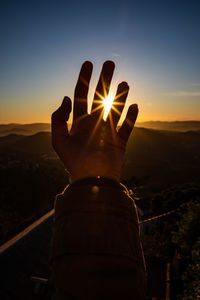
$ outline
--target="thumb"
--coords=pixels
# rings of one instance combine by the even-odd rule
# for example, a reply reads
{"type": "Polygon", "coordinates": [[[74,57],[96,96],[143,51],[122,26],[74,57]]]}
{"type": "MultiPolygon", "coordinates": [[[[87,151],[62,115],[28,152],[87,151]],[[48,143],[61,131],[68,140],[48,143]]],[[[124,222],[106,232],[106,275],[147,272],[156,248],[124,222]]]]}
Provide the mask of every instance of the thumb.
{"type": "Polygon", "coordinates": [[[72,106],[70,98],[66,97],[65,96],[61,105],[52,115],[51,127],[52,131],[52,143],[55,150],[56,150],[57,147],[63,144],[63,143],[69,135],[66,121],[69,119],[70,111],[71,113],[72,106]]]}
{"type": "Polygon", "coordinates": [[[61,121],[66,121],[64,122],[68,121],[70,113],[72,108],[71,99],[69,97],[65,96],[60,107],[54,112],[57,122],[58,120],[61,121]]]}

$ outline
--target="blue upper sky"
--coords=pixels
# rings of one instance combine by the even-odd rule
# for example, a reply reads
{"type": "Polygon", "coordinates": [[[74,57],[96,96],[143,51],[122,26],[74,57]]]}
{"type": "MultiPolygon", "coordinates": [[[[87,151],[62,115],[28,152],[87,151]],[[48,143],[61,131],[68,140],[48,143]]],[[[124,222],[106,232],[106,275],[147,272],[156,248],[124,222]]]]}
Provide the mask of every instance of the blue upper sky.
{"type": "Polygon", "coordinates": [[[130,91],[127,104],[137,102],[140,109],[140,120],[176,120],[199,119],[200,105],[200,1],[126,1],[93,1],[48,1],[44,0],[24,1],[5,1],[0,3],[0,35],[1,39],[0,54],[0,123],[19,122],[23,123],[36,122],[49,122],[51,113],[60,103],[65,94],[73,98],[73,92],[80,66],[84,60],[91,60],[94,64],[94,70],[91,84],[90,99],[92,98],[98,76],[103,62],[109,58],[116,62],[116,69],[113,81],[113,92],[120,81],[125,80],[130,84],[130,91]]]}

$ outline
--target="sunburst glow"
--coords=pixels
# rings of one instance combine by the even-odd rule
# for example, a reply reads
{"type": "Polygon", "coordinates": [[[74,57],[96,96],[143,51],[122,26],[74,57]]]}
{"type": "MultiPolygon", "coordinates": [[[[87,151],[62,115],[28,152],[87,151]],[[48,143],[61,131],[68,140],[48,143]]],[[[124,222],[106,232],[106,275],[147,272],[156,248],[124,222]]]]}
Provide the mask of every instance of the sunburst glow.
{"type": "Polygon", "coordinates": [[[104,97],[103,104],[105,108],[103,119],[106,120],[107,117],[110,110],[111,109],[114,98],[110,93],[105,99],[104,97]]]}

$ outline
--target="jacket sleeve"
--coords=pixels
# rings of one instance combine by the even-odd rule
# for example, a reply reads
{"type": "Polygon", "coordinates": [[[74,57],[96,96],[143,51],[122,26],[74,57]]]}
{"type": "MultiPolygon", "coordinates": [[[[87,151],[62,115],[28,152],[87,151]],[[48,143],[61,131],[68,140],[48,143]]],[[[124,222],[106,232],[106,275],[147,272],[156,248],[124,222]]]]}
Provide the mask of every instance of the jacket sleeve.
{"type": "Polygon", "coordinates": [[[141,245],[137,210],[133,199],[128,195],[128,191],[123,186],[111,179],[105,179],[89,178],[74,183],[68,186],[63,193],[56,197],[55,206],[54,226],[53,235],[51,256],[51,260],[64,255],[71,254],[90,254],[115,255],[128,258],[137,262],[140,267],[144,269],[144,262],[143,253],[141,245]]]}

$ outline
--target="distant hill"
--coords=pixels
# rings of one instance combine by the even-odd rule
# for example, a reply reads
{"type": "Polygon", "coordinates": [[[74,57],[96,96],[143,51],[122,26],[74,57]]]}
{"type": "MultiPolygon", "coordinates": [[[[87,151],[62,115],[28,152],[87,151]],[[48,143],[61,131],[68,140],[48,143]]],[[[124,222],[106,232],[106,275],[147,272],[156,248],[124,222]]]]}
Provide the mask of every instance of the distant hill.
{"type": "Polygon", "coordinates": [[[172,122],[154,121],[148,121],[146,122],[137,122],[135,126],[140,127],[154,129],[159,130],[178,131],[184,132],[185,131],[200,131],[200,121],[176,121],[172,122]]]}
{"type": "Polygon", "coordinates": [[[200,131],[177,132],[171,131],[163,131],[141,128],[135,128],[130,138],[127,146],[126,161],[123,169],[122,176],[123,179],[131,178],[131,176],[144,179],[142,185],[146,185],[146,189],[151,189],[155,191],[177,184],[188,182],[194,182],[200,180],[200,131]]]}
{"type": "Polygon", "coordinates": [[[5,152],[9,153],[10,152],[17,152],[23,154],[23,153],[31,156],[32,155],[37,155],[39,156],[44,154],[51,155],[55,155],[55,153],[52,147],[51,146],[51,136],[50,132],[38,132],[38,133],[31,135],[26,136],[24,135],[19,135],[13,134],[6,136],[0,137],[0,153],[5,152]]]}
{"type": "MultiPolygon", "coordinates": [[[[146,178],[147,186],[155,186],[155,189],[164,188],[173,184],[177,184],[192,181],[200,180],[200,155],[199,151],[200,147],[200,131],[181,132],[163,131],[141,128],[135,128],[129,140],[127,148],[126,159],[122,174],[122,179],[126,180],[132,177],[142,178],[146,178]]],[[[17,153],[21,160],[26,157],[34,158],[35,159],[43,157],[57,157],[51,145],[51,134],[48,132],[41,132],[31,136],[11,135],[0,138],[0,153],[2,157],[10,153],[17,153]]]]}
{"type": "MultiPolygon", "coordinates": [[[[200,121],[179,121],[171,122],[153,121],[149,121],[147,122],[138,122],[136,123],[136,127],[140,127],[154,129],[159,130],[178,131],[182,132],[189,131],[200,131],[200,121]]],[[[43,123],[21,124],[13,123],[11,124],[0,124],[0,137],[5,136],[10,134],[27,135],[32,135],[38,132],[48,132],[52,129],[49,123],[43,123]]]]}
{"type": "Polygon", "coordinates": [[[50,124],[48,123],[41,123],[23,124],[12,123],[10,124],[0,124],[0,136],[5,136],[10,134],[27,135],[32,135],[38,132],[42,132],[40,131],[47,132],[45,131],[49,132],[50,130],[50,124]]]}

